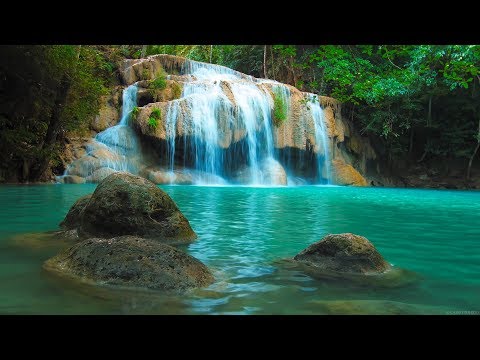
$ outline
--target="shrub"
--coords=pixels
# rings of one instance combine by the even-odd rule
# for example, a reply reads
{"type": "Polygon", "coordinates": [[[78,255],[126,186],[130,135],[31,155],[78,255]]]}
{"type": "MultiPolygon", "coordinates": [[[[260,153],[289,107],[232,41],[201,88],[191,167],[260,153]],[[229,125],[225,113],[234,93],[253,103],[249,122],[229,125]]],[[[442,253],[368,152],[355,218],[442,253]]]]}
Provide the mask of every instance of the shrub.
{"type": "Polygon", "coordinates": [[[286,121],[286,120],[288,116],[287,111],[288,113],[288,108],[287,104],[285,100],[282,96],[279,91],[274,91],[274,100],[273,121],[275,126],[277,127],[281,126],[284,121],[286,121]]]}
{"type": "Polygon", "coordinates": [[[150,89],[161,90],[165,89],[166,87],[166,78],[165,76],[156,77],[156,78],[150,82],[149,87],[150,89]]]}
{"type": "Polygon", "coordinates": [[[154,80],[150,81],[149,86],[150,89],[162,90],[166,88],[166,79],[167,75],[163,68],[160,68],[158,73],[154,80]]]}
{"type": "Polygon", "coordinates": [[[150,116],[148,120],[148,125],[151,129],[155,130],[157,128],[159,120],[160,120],[161,116],[161,109],[157,108],[154,108],[151,112],[150,116]]]}
{"type": "Polygon", "coordinates": [[[148,126],[154,130],[156,129],[158,125],[158,121],[157,119],[153,117],[149,117],[148,122],[148,126]]]}
{"type": "Polygon", "coordinates": [[[149,71],[147,69],[143,69],[142,72],[142,79],[144,80],[148,80],[149,76],[149,71]]]}
{"type": "Polygon", "coordinates": [[[156,119],[160,119],[161,117],[161,110],[158,108],[154,108],[152,111],[150,116],[156,119]]]}
{"type": "Polygon", "coordinates": [[[139,112],[139,108],[140,107],[136,106],[132,109],[131,116],[134,121],[137,117],[139,112]]]}
{"type": "Polygon", "coordinates": [[[172,93],[173,99],[178,99],[180,98],[182,93],[182,89],[180,85],[176,82],[174,82],[172,86],[172,93]]]}

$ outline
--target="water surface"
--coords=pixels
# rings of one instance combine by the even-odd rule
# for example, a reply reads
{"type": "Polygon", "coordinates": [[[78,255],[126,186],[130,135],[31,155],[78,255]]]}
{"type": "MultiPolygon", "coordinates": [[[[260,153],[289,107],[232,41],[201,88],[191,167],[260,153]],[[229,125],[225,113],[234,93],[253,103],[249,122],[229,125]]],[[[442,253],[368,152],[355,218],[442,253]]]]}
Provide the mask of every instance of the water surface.
{"type": "Polygon", "coordinates": [[[199,236],[198,240],[184,249],[211,268],[217,281],[209,287],[181,296],[170,296],[149,292],[128,292],[82,285],[59,279],[41,270],[42,262],[58,252],[62,246],[31,233],[58,229],[58,224],[78,197],[95,191],[95,184],[66,185],[0,186],[0,313],[35,314],[313,314],[358,313],[448,313],[454,311],[480,311],[480,192],[461,191],[338,187],[330,186],[272,187],[235,187],[161,186],[176,202],[199,236]],[[419,279],[413,284],[397,287],[384,287],[336,281],[316,280],[297,270],[284,266],[278,259],[291,257],[326,233],[352,232],[367,237],[391,264],[417,273],[419,279]]]}

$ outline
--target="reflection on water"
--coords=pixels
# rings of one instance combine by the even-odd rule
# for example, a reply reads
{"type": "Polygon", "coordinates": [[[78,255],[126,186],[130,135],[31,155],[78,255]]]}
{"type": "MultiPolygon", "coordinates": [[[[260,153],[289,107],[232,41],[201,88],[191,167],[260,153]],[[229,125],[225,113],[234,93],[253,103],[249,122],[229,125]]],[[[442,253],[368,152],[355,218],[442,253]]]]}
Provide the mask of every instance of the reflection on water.
{"type": "Polygon", "coordinates": [[[105,313],[144,314],[148,313],[171,314],[320,314],[343,313],[444,313],[451,310],[480,311],[480,286],[480,229],[477,225],[480,212],[480,192],[302,186],[294,188],[170,186],[162,186],[178,204],[199,236],[197,241],[182,248],[205,263],[214,273],[216,282],[207,288],[194,290],[181,296],[148,291],[129,291],[79,284],[52,276],[41,269],[42,263],[67,245],[47,235],[38,235],[40,231],[56,230],[69,208],[77,198],[94,190],[94,184],[66,185],[0,186],[0,313],[105,313]],[[326,233],[351,232],[368,237],[388,261],[397,267],[411,271],[408,276],[403,272],[367,282],[349,281],[327,277],[314,279],[301,269],[285,261],[326,233]]]}

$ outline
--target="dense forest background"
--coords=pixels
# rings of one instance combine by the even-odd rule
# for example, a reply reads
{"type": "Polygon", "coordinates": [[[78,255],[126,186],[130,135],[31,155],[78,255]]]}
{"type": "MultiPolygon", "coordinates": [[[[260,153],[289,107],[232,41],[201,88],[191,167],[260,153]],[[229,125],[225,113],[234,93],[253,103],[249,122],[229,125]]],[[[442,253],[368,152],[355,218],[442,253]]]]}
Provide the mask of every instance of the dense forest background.
{"type": "Polygon", "coordinates": [[[293,85],[302,90],[336,98],[343,102],[343,116],[349,119],[362,134],[369,137],[377,152],[381,157],[389,174],[398,176],[420,165],[427,167],[446,176],[454,170],[462,173],[462,178],[468,182],[472,166],[478,164],[480,141],[480,46],[474,45],[191,45],[127,45],[107,46],[50,45],[46,46],[0,46],[0,181],[18,182],[47,180],[51,173],[60,174],[63,170],[61,155],[69,134],[87,133],[92,118],[98,113],[99,99],[110,87],[120,83],[119,66],[124,58],[137,58],[160,53],[179,55],[192,59],[224,65],[254,76],[268,78],[293,85]]]}

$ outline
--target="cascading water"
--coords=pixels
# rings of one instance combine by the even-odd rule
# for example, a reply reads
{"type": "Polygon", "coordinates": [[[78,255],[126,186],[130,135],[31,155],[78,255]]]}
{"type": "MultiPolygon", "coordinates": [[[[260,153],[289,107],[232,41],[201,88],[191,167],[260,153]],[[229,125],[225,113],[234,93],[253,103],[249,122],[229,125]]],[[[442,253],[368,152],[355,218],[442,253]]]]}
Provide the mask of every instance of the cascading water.
{"type": "MultiPolygon", "coordinates": [[[[193,133],[191,138],[192,146],[195,152],[195,169],[200,172],[200,177],[199,181],[204,182],[206,181],[204,174],[212,174],[218,176],[222,176],[223,168],[222,163],[222,159],[218,145],[218,140],[219,136],[218,131],[217,115],[219,110],[229,100],[221,90],[219,81],[211,79],[207,77],[208,80],[195,80],[185,85],[182,96],[185,97],[191,114],[190,118],[184,119],[184,122],[189,122],[192,124],[191,128],[193,133]]],[[[167,117],[172,116],[168,113],[167,117]]]]}
{"type": "Polygon", "coordinates": [[[165,125],[166,123],[166,132],[168,145],[167,148],[167,156],[169,160],[168,167],[170,172],[173,172],[174,168],[175,145],[176,125],[179,110],[178,101],[172,101],[169,105],[167,111],[166,120],[165,125]]]}
{"type": "MultiPolygon", "coordinates": [[[[229,118],[223,121],[229,125],[233,125],[237,130],[245,132],[245,147],[238,150],[237,159],[246,158],[248,183],[253,184],[262,184],[269,180],[264,179],[261,168],[266,159],[274,159],[274,144],[272,127],[271,110],[273,99],[263,87],[259,86],[259,82],[280,84],[270,80],[260,80],[240,73],[225,67],[192,61],[186,61],[183,72],[191,76],[191,81],[185,83],[181,97],[187,102],[189,110],[189,117],[183,118],[185,129],[190,123],[192,132],[190,148],[194,151],[195,169],[201,173],[210,174],[219,177],[225,176],[224,161],[222,150],[219,145],[221,138],[219,120],[219,114],[229,118]]],[[[180,104],[174,100],[167,109],[166,122],[166,129],[168,148],[168,162],[172,172],[174,163],[175,149],[175,126],[180,104]]],[[[286,86],[277,86],[282,88],[286,86]]]]}
{"type": "Polygon", "coordinates": [[[245,128],[248,147],[248,158],[251,177],[250,184],[261,184],[260,161],[262,156],[273,157],[273,142],[271,128],[271,119],[270,115],[271,101],[269,94],[259,89],[255,83],[239,82],[235,82],[231,84],[231,88],[238,110],[238,118],[245,128]],[[259,131],[262,124],[263,126],[263,131],[259,131]]]}
{"type": "Polygon", "coordinates": [[[64,175],[78,175],[79,170],[87,179],[97,170],[106,168],[108,172],[117,171],[124,171],[137,174],[140,154],[139,146],[136,135],[129,123],[132,111],[136,105],[137,99],[137,85],[132,85],[123,90],[123,95],[122,116],[118,124],[107,129],[99,133],[86,147],[86,155],[67,167],[64,175]]]}
{"type": "MultiPolygon", "coordinates": [[[[124,90],[122,116],[118,124],[100,133],[86,145],[87,154],[66,167],[65,175],[77,176],[64,181],[78,181],[97,182],[113,171],[125,171],[144,176],[158,183],[171,183],[277,185],[300,184],[309,179],[315,182],[329,182],[329,146],[323,114],[317,95],[310,94],[313,100],[305,108],[297,90],[273,80],[255,78],[222,66],[185,60],[179,74],[167,78],[183,88],[180,97],[161,105],[164,115],[154,132],[149,128],[150,141],[159,138],[167,141],[159,143],[160,158],[143,158],[136,133],[130,125],[131,113],[137,102],[137,84],[142,88],[139,96],[140,102],[144,102],[149,90],[143,81],[130,86],[124,90]],[[274,127],[273,115],[277,109],[286,115],[274,127]],[[316,176],[311,173],[312,161],[317,161],[318,172],[316,176]],[[315,144],[314,157],[310,156],[309,144],[315,144]]],[[[142,123],[145,119],[145,108],[141,108],[135,130],[143,132],[142,123]]]]}
{"type": "Polygon", "coordinates": [[[313,119],[315,134],[315,138],[317,158],[318,174],[318,179],[325,177],[327,184],[330,184],[330,168],[329,145],[328,138],[325,124],[323,111],[320,105],[320,100],[317,95],[311,94],[309,105],[311,115],[313,119]],[[320,154],[320,147],[322,147],[323,157],[320,154]]]}

